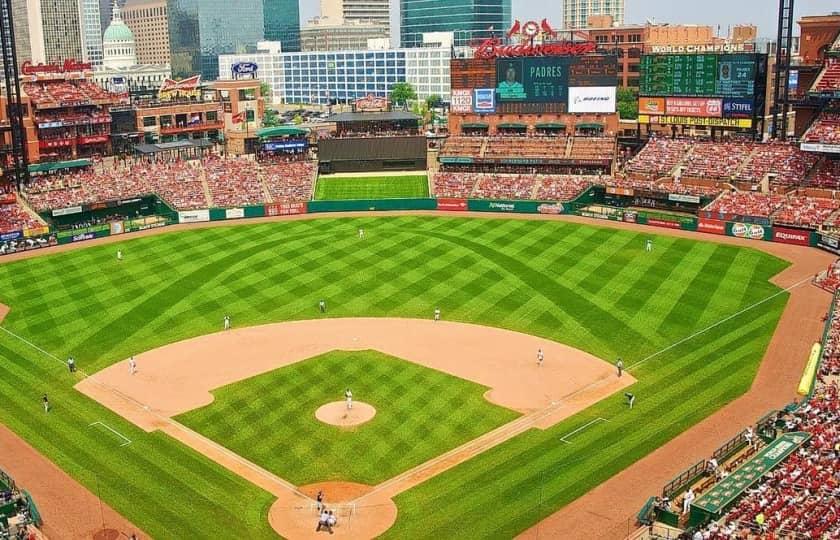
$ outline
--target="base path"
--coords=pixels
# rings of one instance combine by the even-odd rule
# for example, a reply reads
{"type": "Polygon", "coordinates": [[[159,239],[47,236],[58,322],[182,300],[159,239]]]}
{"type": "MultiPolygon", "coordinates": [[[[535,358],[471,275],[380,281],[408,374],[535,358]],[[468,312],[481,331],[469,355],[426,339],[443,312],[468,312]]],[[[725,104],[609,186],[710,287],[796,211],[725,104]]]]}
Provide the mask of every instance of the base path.
{"type": "Polygon", "coordinates": [[[114,531],[124,539],[133,532],[140,538],[151,538],[107,505],[100,502],[98,498],[6,427],[0,424],[0,469],[8,472],[20,488],[31,493],[44,521],[42,532],[52,540],[88,540],[100,533],[114,531]]]}
{"type": "MultiPolygon", "coordinates": [[[[487,386],[485,398],[496,404],[521,412],[523,416],[375,486],[349,488],[330,485],[330,493],[344,493],[336,534],[354,538],[372,538],[386,531],[395,522],[397,510],[392,497],[531,428],[546,428],[635,382],[632,376],[617,377],[614,366],[587,353],[555,342],[516,332],[471,324],[427,320],[372,318],[327,318],[229,330],[183,341],[136,355],[138,372],[131,374],[125,361],[113,365],[81,381],[75,388],[150,432],[159,429],[278,497],[270,512],[270,524],[285,538],[305,538],[315,533],[317,522],[312,495],[179,423],[171,417],[212,403],[214,389],[334,350],[375,350],[487,386]],[[544,364],[537,364],[537,349],[544,351],[544,364]]],[[[348,413],[343,401],[325,405],[324,415],[339,424],[348,413]]],[[[354,403],[353,414],[376,414],[362,403],[354,403]]]]}

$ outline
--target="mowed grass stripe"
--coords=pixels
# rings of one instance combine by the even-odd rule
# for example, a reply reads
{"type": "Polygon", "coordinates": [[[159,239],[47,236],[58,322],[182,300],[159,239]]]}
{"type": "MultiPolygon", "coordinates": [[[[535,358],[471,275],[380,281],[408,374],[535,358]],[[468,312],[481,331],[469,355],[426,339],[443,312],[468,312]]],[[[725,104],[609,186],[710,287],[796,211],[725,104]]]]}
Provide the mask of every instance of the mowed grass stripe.
{"type": "Polygon", "coordinates": [[[315,200],[347,200],[370,199],[419,198],[427,198],[429,194],[428,181],[426,175],[409,175],[401,176],[395,175],[393,176],[359,177],[319,177],[316,183],[315,194],[315,200]]]}
{"type": "MultiPolygon", "coordinates": [[[[391,316],[428,318],[438,304],[447,318],[517,330],[561,341],[610,360],[621,354],[627,363],[647,357],[686,336],[684,325],[662,321],[666,313],[684,321],[715,322],[779,291],[766,280],[786,266],[782,261],[746,248],[729,247],[737,256],[714,269],[724,281],[707,299],[697,288],[710,289],[695,273],[715,257],[716,246],[688,240],[654,237],[654,253],[633,248],[637,233],[555,222],[528,222],[500,219],[372,216],[236,226],[171,233],[119,242],[127,258],[117,265],[113,244],[0,265],[0,300],[13,308],[3,325],[60,356],[73,353],[81,368],[89,372],[155,346],[219,330],[224,312],[232,314],[235,326],[318,317],[317,300],[327,298],[330,316],[391,316]],[[605,284],[587,281],[593,270],[612,275],[623,254],[629,259],[605,284]],[[95,336],[105,328],[114,333],[105,345],[95,336]],[[364,226],[368,239],[359,241],[355,232],[364,226]]],[[[459,498],[477,497],[475,504],[501,511],[486,523],[466,530],[479,537],[509,536],[627,465],[747,389],[788,296],[783,294],[757,309],[653,358],[633,372],[641,381],[633,387],[639,398],[632,422],[621,419],[578,434],[574,446],[587,447],[587,461],[574,461],[556,438],[594,418],[624,414],[624,402],[619,394],[582,412],[549,433],[528,432],[400,497],[400,521],[394,535],[426,537],[430,506],[414,505],[435,498],[434,519],[455,530],[466,517],[459,498]],[[491,481],[477,496],[475,474],[508,479],[521,490],[520,479],[549,475],[553,479],[543,485],[541,510],[521,508],[516,497],[533,497],[533,490],[515,495],[506,484],[491,481]],[[628,436],[641,425],[652,433],[638,439],[628,436]],[[667,404],[675,395],[682,405],[667,404]]],[[[72,381],[61,363],[50,364],[17,341],[0,340],[12,353],[0,351],[0,376],[5,375],[5,355],[16,354],[14,378],[0,385],[0,399],[16,403],[6,423],[93,490],[96,480],[84,472],[99,467],[120,471],[114,478],[99,476],[106,501],[156,537],[235,537],[243,529],[256,539],[273,536],[265,518],[271,497],[159,433],[145,434],[73,390],[72,381]],[[101,420],[135,440],[139,458],[119,461],[99,432],[74,423],[101,420]],[[58,424],[65,436],[54,441],[39,415],[42,388],[74,413],[58,424]],[[163,504],[176,507],[181,515],[159,515],[156,508],[163,504]],[[181,483],[197,485],[196,491],[182,492],[181,483]],[[123,494],[126,485],[137,486],[132,497],[123,494]],[[216,505],[230,509],[219,515],[216,505]]],[[[377,462],[395,460],[410,448],[405,441],[360,439],[348,442],[350,452],[373,452],[377,462]]],[[[454,415],[440,427],[413,425],[407,432],[442,441],[470,424],[469,419],[454,415]]],[[[277,457],[288,468],[312,458],[304,436],[285,441],[277,457]]],[[[278,424],[282,412],[258,401],[238,400],[248,418],[278,424]]],[[[412,378],[394,383],[388,398],[404,407],[416,400],[412,378]]],[[[428,407],[435,415],[459,405],[459,394],[428,407]]],[[[272,453],[278,446],[254,436],[245,439],[262,453],[272,453]]],[[[306,394],[306,387],[290,383],[287,394],[306,394]]],[[[376,474],[376,466],[359,465],[360,474],[376,474]]],[[[289,408],[300,408],[302,402],[289,397],[289,408]]],[[[230,422],[226,415],[213,415],[214,422],[230,422]]],[[[392,379],[373,369],[374,377],[392,379]]]]}

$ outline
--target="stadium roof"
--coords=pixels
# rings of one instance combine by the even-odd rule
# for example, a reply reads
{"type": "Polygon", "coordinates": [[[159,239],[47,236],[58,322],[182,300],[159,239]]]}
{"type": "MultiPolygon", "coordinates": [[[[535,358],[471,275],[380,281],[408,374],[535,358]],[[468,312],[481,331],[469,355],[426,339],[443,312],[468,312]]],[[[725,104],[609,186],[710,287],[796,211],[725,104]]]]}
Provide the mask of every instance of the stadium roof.
{"type": "Polygon", "coordinates": [[[306,135],[309,131],[306,129],[293,126],[279,126],[273,127],[263,128],[257,131],[257,136],[260,138],[264,138],[282,136],[295,136],[306,135]]]}
{"type": "Polygon", "coordinates": [[[347,112],[334,115],[327,118],[326,122],[359,122],[382,121],[397,121],[420,120],[421,117],[412,113],[401,111],[392,111],[394,112],[362,113],[347,112]]]}
{"type": "Polygon", "coordinates": [[[134,147],[136,151],[142,154],[153,154],[161,152],[166,152],[176,150],[211,147],[213,143],[212,141],[201,139],[194,140],[185,140],[172,142],[153,144],[139,144],[134,147]]]}
{"type": "Polygon", "coordinates": [[[65,169],[85,167],[90,165],[91,161],[88,159],[77,159],[75,160],[38,163],[29,165],[28,168],[30,173],[39,173],[65,169]]]}

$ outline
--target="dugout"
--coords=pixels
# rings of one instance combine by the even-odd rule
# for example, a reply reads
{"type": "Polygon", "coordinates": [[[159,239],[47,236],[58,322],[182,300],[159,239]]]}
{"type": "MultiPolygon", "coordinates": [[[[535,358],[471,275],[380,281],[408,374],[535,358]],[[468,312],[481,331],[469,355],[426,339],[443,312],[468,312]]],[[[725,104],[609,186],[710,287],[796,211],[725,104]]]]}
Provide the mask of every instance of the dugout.
{"type": "Polygon", "coordinates": [[[376,137],[320,139],[318,152],[321,174],[328,174],[338,172],[361,172],[399,170],[425,170],[427,166],[427,148],[425,136],[412,136],[376,137]]]}

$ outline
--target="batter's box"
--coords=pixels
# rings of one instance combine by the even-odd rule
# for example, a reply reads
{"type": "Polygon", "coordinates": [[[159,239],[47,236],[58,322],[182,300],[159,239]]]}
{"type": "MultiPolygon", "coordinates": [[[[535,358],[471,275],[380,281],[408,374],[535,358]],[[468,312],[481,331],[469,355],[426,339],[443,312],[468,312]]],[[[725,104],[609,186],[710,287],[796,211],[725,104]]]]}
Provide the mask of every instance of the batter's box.
{"type": "Polygon", "coordinates": [[[129,445],[132,441],[126,437],[103,422],[98,421],[90,424],[89,423],[89,427],[96,427],[100,430],[106,430],[117,437],[118,437],[121,443],[119,446],[121,447],[129,445]]]}

